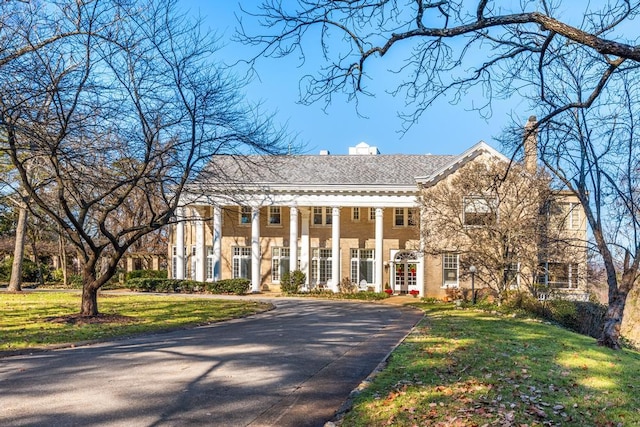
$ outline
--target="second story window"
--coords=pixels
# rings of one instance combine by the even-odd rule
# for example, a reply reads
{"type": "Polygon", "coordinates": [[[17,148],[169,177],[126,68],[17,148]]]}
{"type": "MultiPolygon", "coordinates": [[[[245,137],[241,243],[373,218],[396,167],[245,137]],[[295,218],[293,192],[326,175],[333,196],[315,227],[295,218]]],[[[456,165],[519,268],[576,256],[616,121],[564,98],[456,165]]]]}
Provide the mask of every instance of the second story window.
{"type": "Polygon", "coordinates": [[[272,225],[280,225],[281,223],[281,207],[277,206],[273,206],[269,207],[269,224],[272,225]]]}
{"type": "Polygon", "coordinates": [[[313,207],[313,224],[318,226],[323,225],[332,225],[332,209],[329,207],[313,207]]]}
{"type": "Polygon", "coordinates": [[[418,210],[414,208],[394,208],[394,226],[399,227],[407,227],[414,226],[418,225],[419,218],[418,214],[418,210]]]}
{"type": "Polygon", "coordinates": [[[360,221],[360,208],[358,207],[353,207],[352,210],[352,220],[355,222],[360,221]]]}
{"type": "Polygon", "coordinates": [[[243,225],[247,225],[251,223],[251,207],[246,206],[242,206],[241,208],[240,215],[240,224],[243,225]]]}
{"type": "Polygon", "coordinates": [[[485,226],[497,224],[497,201],[495,198],[479,196],[474,196],[472,197],[465,197],[463,200],[464,209],[463,210],[463,222],[465,226],[485,226]]]}

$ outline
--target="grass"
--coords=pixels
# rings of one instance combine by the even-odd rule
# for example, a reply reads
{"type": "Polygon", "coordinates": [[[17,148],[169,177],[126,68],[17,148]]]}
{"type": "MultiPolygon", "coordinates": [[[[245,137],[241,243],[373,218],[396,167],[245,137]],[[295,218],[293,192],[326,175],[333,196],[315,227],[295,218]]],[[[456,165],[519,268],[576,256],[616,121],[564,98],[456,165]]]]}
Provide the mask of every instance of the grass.
{"type": "Polygon", "coordinates": [[[392,354],[385,369],[355,398],[353,409],[343,418],[343,426],[551,426],[640,426],[640,353],[629,350],[615,351],[597,346],[595,340],[540,321],[518,319],[471,310],[457,310],[449,305],[415,304],[426,311],[426,317],[406,340],[392,354]]]}
{"type": "Polygon", "coordinates": [[[0,293],[0,355],[4,352],[73,344],[78,342],[100,340],[192,326],[236,318],[267,310],[272,305],[253,301],[191,298],[185,297],[145,295],[119,295],[101,294],[97,299],[102,316],[92,322],[84,321],[74,316],[80,309],[80,295],[76,293],[46,292],[27,292],[23,293],[0,293]]]}

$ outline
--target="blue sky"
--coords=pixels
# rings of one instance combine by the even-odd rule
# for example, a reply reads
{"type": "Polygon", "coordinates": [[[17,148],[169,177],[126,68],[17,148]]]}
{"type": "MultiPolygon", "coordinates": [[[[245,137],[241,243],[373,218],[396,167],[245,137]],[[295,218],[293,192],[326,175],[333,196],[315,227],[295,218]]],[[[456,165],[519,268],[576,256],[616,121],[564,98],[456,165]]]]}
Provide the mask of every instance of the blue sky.
{"type": "MultiPolygon", "coordinates": [[[[299,67],[300,63],[296,57],[281,59],[264,58],[257,63],[259,78],[255,78],[246,89],[246,97],[253,102],[262,102],[265,110],[276,113],[276,121],[286,125],[290,132],[297,135],[298,142],[304,144],[305,153],[316,154],[321,150],[328,150],[333,154],[347,154],[349,146],[353,146],[363,141],[378,148],[382,154],[459,154],[480,140],[500,149],[494,138],[499,136],[502,129],[510,120],[509,113],[513,109],[524,124],[530,112],[517,110],[525,108],[512,102],[495,103],[493,117],[484,120],[477,112],[467,110],[473,100],[467,99],[463,104],[451,105],[444,99],[431,109],[404,136],[398,133],[402,128],[402,123],[396,112],[403,107],[405,101],[385,93],[398,82],[397,77],[384,71],[390,66],[379,61],[371,66],[376,67],[376,81],[369,83],[369,88],[375,92],[375,97],[361,97],[359,107],[360,113],[368,117],[358,117],[355,103],[350,103],[343,99],[336,99],[323,111],[324,103],[305,106],[298,103],[298,82],[305,73],[313,72],[315,65],[308,59],[304,69],[299,67]]],[[[238,3],[234,1],[209,0],[205,2],[189,1],[183,4],[195,15],[199,13],[204,19],[204,24],[218,35],[223,46],[219,52],[221,60],[228,64],[255,55],[255,49],[230,41],[237,25],[234,13],[241,14],[238,3]]],[[[254,1],[247,1],[242,4],[247,8],[253,7],[254,1]]],[[[246,25],[251,23],[251,17],[244,16],[243,20],[246,25]]],[[[394,61],[392,56],[385,61],[394,61]]]]}

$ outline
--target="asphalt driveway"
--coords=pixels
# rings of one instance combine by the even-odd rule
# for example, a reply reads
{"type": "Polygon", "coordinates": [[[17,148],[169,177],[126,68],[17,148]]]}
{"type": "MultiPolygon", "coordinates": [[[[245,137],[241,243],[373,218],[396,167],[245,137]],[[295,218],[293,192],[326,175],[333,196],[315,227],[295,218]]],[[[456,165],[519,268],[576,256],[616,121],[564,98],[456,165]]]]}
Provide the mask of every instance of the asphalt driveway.
{"type": "Polygon", "coordinates": [[[79,347],[0,359],[0,426],[297,426],[321,426],[334,415],[354,388],[367,377],[422,316],[421,312],[389,305],[308,300],[274,299],[275,310],[246,318],[197,328],[79,347]]]}

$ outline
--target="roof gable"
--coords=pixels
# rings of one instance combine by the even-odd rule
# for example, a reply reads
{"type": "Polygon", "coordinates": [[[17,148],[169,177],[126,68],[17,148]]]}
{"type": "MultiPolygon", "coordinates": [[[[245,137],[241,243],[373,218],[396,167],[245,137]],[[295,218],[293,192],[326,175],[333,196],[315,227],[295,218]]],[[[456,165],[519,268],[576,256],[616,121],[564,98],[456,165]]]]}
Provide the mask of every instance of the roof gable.
{"type": "Polygon", "coordinates": [[[421,176],[415,178],[416,183],[424,187],[429,187],[435,185],[443,179],[455,172],[465,165],[483,155],[487,155],[501,161],[507,162],[511,161],[507,157],[484,142],[485,141],[481,141],[476,144],[458,156],[454,156],[447,162],[429,174],[421,176]]]}

